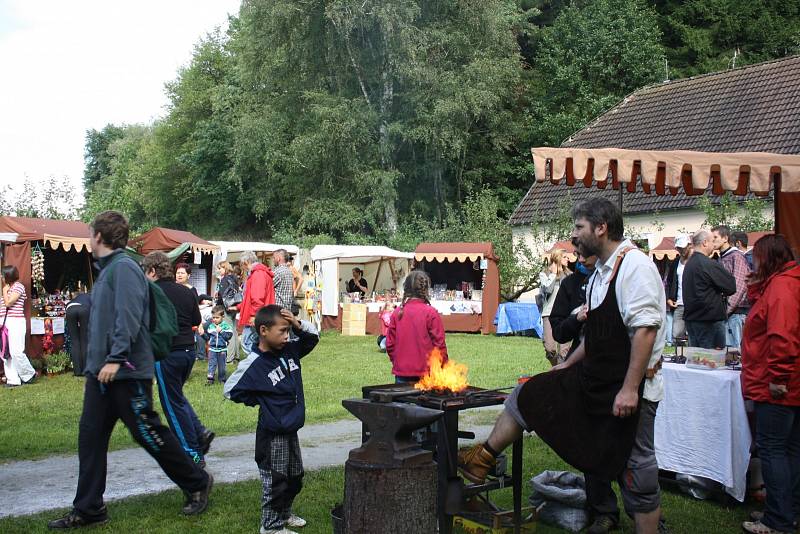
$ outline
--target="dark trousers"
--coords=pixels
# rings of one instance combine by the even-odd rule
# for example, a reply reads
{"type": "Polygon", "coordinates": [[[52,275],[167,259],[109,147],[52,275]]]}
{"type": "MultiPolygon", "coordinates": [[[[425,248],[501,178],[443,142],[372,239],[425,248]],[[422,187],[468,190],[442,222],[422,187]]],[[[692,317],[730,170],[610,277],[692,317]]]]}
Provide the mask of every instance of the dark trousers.
{"type": "Polygon", "coordinates": [[[761,462],[766,492],[765,514],[762,523],[776,530],[786,532],[794,532],[793,520],[800,516],[800,407],[755,402],[756,426],[755,440],[761,462]]]}
{"type": "Polygon", "coordinates": [[[170,427],[188,456],[197,463],[203,459],[198,438],[207,430],[201,423],[189,401],[184,395],[183,388],[191,373],[195,360],[195,354],[193,348],[174,350],[168,357],[155,363],[155,367],[161,405],[170,427]]]}
{"type": "Polygon", "coordinates": [[[71,341],[70,354],[73,366],[73,371],[76,376],[83,375],[88,347],[88,326],[90,311],[89,306],[79,305],[74,305],[67,308],[65,315],[65,325],[71,341]]]}
{"type": "MultiPolygon", "coordinates": [[[[639,419],[635,441],[625,468],[617,480],[621,490],[625,511],[630,515],[651,512],[660,506],[660,490],[658,480],[658,468],[655,456],[654,439],[654,424],[658,403],[642,399],[639,406],[639,419]]],[[[609,516],[619,522],[619,512],[616,496],[611,486],[611,481],[585,474],[587,501],[587,507],[592,517],[609,516]]]]}
{"type": "Polygon", "coordinates": [[[687,333],[689,338],[689,346],[710,349],[723,349],[726,347],[727,325],[727,321],[685,321],[687,333]]]}
{"type": "Polygon", "coordinates": [[[85,518],[103,517],[103,496],[106,484],[108,443],[116,421],[120,418],[130,432],[134,440],[146,450],[157,462],[166,475],[184,491],[193,492],[201,490],[207,485],[207,474],[188,459],[172,432],[160,420],[152,405],[152,386],[150,380],[123,380],[101,385],[95,377],[89,376],[86,381],[83,407],[79,427],[79,473],[77,490],[73,504],[75,511],[85,518]]]}

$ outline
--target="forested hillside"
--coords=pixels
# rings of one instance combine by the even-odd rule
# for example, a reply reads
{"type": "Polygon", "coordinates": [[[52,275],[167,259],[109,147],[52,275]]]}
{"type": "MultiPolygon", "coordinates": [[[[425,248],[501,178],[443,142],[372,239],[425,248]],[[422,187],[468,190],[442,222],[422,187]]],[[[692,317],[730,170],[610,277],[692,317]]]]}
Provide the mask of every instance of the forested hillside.
{"type": "Polygon", "coordinates": [[[556,144],[629,93],[645,85],[795,54],[800,50],[800,1],[695,0],[685,1],[603,0],[586,1],[464,0],[245,0],[226,32],[211,32],[196,45],[193,56],[166,88],[171,103],[163,118],[150,125],[110,125],[87,132],[85,181],[87,218],[101,209],[122,209],[139,230],[155,225],[189,229],[209,238],[248,236],[309,242],[377,242],[408,248],[423,239],[491,238],[533,181],[529,147],[556,144]]]}

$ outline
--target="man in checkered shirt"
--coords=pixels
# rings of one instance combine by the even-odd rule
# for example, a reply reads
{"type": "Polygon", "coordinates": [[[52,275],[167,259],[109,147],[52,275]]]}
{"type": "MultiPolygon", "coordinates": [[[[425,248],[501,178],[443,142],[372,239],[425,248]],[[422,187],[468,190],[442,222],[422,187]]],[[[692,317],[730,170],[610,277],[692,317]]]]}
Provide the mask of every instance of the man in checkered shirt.
{"type": "Polygon", "coordinates": [[[317,330],[308,322],[300,322],[289,310],[281,309],[277,304],[260,308],[255,318],[255,327],[258,334],[258,343],[247,359],[241,362],[233,375],[225,382],[224,397],[249,406],[260,406],[256,435],[255,456],[263,486],[260,534],[294,534],[288,527],[303,527],[307,521],[292,513],[292,503],[302,488],[303,466],[297,432],[305,423],[305,407],[300,360],[314,349],[319,340],[317,330]],[[295,337],[289,340],[290,330],[295,337]]]}
{"type": "Polygon", "coordinates": [[[288,252],[284,249],[278,249],[273,254],[273,265],[275,296],[275,303],[285,309],[291,311],[294,300],[294,280],[292,272],[288,264],[289,258],[288,252]]]}

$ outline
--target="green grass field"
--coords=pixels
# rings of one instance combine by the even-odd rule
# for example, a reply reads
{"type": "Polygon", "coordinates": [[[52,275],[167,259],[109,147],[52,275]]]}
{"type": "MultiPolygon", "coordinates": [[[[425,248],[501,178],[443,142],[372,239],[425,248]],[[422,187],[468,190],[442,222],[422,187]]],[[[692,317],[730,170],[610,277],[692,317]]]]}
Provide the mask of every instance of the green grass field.
{"type": "MultiPolygon", "coordinates": [[[[76,453],[77,426],[81,408],[83,379],[64,374],[27,387],[0,390],[0,462],[76,453]]],[[[92,532],[205,533],[254,533],[258,531],[261,487],[258,481],[215,486],[210,509],[200,518],[185,518],[180,514],[181,494],[177,490],[114,502],[109,505],[112,523],[92,532]]],[[[307,424],[337,420],[349,415],[341,406],[341,399],[360,396],[360,386],[391,382],[390,365],[385,355],[378,352],[373,337],[352,338],[326,333],[317,349],[303,361],[307,401],[307,424]]],[[[544,358],[541,342],[535,339],[469,335],[447,335],[450,357],[470,367],[470,383],[489,389],[514,384],[520,375],[540,372],[550,367],[544,358]]],[[[751,508],[744,506],[729,508],[710,502],[697,501],[667,490],[664,494],[664,513],[672,533],[736,532],[751,508]]],[[[198,361],[186,391],[196,410],[207,425],[222,435],[254,431],[257,410],[224,401],[220,386],[206,387],[203,368],[198,361]]],[[[307,473],[304,489],[296,502],[296,512],[309,520],[309,526],[302,530],[305,534],[331,533],[330,510],[343,496],[343,468],[307,473]]],[[[525,437],[524,481],[546,469],[569,469],[538,437],[525,437]]],[[[46,521],[64,511],[53,511],[26,517],[0,520],[0,533],[29,533],[46,532],[46,521]]],[[[112,438],[111,447],[116,449],[135,446],[124,427],[119,425],[112,438]]],[[[497,500],[502,506],[510,506],[510,490],[502,490],[497,500]]],[[[633,533],[632,522],[623,517],[622,532],[633,533]]],[[[559,530],[536,524],[536,531],[547,534],[559,530]]],[[[530,492],[526,481],[523,498],[526,503],[530,492]]],[[[490,420],[471,420],[475,423],[490,424],[490,420]]]]}
{"type": "MultiPolygon", "coordinates": [[[[254,480],[240,483],[215,486],[208,511],[198,518],[187,518],[181,515],[182,495],[177,489],[158,494],[131,498],[109,504],[110,523],[104,527],[90,530],[99,533],[124,532],[128,533],[169,534],[183,532],[201,533],[254,534],[259,531],[261,483],[254,480]]],[[[728,508],[712,502],[699,501],[665,490],[662,494],[664,515],[672,534],[704,534],[734,532],[740,531],[740,523],[746,519],[751,507],[739,506],[728,508]]],[[[295,512],[309,521],[308,527],[298,530],[305,534],[330,534],[332,530],[330,512],[334,505],[343,502],[343,467],[306,473],[303,490],[295,502],[295,512]]],[[[569,469],[556,455],[537,438],[525,437],[523,506],[527,504],[530,493],[528,479],[546,469],[569,469]]],[[[32,534],[49,532],[45,523],[68,510],[58,510],[25,517],[0,520],[0,532],[32,534]]],[[[504,507],[511,507],[511,490],[499,490],[496,503],[504,507]]],[[[544,534],[564,532],[543,524],[536,524],[534,531],[544,534]]],[[[620,533],[627,534],[634,533],[632,522],[623,516],[620,533]]]]}
{"type": "MultiPolygon", "coordinates": [[[[10,389],[0,387],[0,462],[39,458],[51,455],[76,453],[78,425],[82,404],[84,379],[67,374],[49,378],[42,378],[34,385],[10,389]]],[[[342,399],[361,396],[361,386],[393,382],[390,364],[386,355],[379,352],[374,337],[349,337],[325,333],[316,349],[303,360],[303,374],[307,406],[307,424],[338,420],[349,415],[340,404],[342,399]]],[[[544,358],[541,342],[532,338],[522,338],[450,334],[447,338],[450,357],[469,366],[469,381],[486,389],[513,385],[521,374],[532,374],[550,367],[544,358]]],[[[223,400],[221,385],[205,386],[205,362],[197,362],[185,392],[204,424],[220,435],[254,432],[258,410],[223,400]]],[[[136,446],[123,425],[118,424],[110,444],[111,450],[136,446]]],[[[156,399],[157,412],[162,412],[156,399]]],[[[228,373],[234,368],[228,365],[228,373]]]]}

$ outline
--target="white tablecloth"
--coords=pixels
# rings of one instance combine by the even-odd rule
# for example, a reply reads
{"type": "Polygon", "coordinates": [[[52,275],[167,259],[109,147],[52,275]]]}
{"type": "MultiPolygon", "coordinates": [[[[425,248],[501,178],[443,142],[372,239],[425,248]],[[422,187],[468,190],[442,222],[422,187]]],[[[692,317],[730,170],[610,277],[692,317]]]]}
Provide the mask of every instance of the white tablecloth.
{"type": "Polygon", "coordinates": [[[665,398],[660,402],[655,423],[655,446],[659,468],[679,473],[705,477],[721,483],[729,494],[740,501],[744,500],[746,488],[746,475],[750,458],[751,435],[747,419],[741,390],[740,373],[736,371],[722,370],[707,371],[688,368],[684,365],[665,363],[663,367],[665,398]]]}
{"type": "Polygon", "coordinates": [[[441,315],[447,315],[459,313],[474,314],[482,314],[482,301],[468,301],[464,300],[460,301],[449,301],[431,300],[431,304],[441,315]]]}

